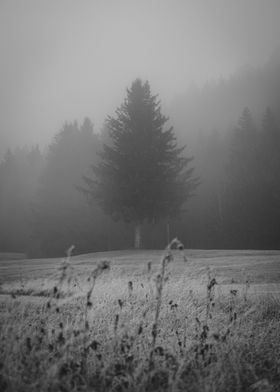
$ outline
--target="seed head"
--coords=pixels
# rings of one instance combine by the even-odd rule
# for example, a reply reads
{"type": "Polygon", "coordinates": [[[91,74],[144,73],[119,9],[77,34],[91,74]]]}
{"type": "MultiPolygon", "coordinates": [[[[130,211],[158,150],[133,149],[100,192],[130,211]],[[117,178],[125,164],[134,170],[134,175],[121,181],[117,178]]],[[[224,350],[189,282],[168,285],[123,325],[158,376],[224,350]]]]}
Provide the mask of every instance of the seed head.
{"type": "Polygon", "coordinates": [[[101,270],[105,270],[110,269],[110,262],[107,260],[103,260],[99,262],[98,266],[101,270]]]}
{"type": "Polygon", "coordinates": [[[118,303],[121,309],[123,306],[123,301],[120,299],[118,299],[118,303]]]}

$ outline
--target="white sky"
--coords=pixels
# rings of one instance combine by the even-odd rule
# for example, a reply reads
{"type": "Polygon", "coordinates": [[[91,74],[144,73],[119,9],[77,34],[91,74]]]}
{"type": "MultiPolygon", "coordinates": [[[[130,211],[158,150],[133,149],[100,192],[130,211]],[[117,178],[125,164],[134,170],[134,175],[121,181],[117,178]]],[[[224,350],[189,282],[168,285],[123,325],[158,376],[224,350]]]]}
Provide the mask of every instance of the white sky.
{"type": "Polygon", "coordinates": [[[149,79],[153,93],[159,94],[165,108],[176,94],[184,92],[192,81],[200,84],[209,79],[228,75],[244,64],[263,65],[280,43],[280,0],[274,0],[43,0],[0,0],[0,153],[8,146],[37,144],[46,145],[61,127],[64,121],[81,120],[88,115],[95,124],[96,131],[100,128],[107,114],[113,114],[116,107],[120,105],[125,95],[125,90],[135,78],[149,79]]]}

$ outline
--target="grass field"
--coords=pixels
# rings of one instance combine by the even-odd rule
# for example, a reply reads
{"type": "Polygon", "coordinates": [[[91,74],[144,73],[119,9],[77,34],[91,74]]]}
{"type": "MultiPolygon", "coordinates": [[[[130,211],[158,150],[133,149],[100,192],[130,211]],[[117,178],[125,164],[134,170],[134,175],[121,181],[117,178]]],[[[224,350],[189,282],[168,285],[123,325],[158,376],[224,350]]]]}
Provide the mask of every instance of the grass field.
{"type": "Polygon", "coordinates": [[[219,391],[280,391],[280,251],[212,251],[171,249],[167,251],[120,251],[74,256],[63,259],[13,260],[0,260],[0,340],[0,391],[219,391]]]}

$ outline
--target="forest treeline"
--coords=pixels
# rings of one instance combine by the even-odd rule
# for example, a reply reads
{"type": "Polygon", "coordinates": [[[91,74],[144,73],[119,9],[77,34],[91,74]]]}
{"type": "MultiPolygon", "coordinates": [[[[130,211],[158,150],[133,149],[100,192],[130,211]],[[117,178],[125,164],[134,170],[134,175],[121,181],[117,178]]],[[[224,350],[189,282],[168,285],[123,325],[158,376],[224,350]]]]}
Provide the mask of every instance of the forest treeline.
{"type": "MultiPolygon", "coordinates": [[[[148,248],[163,248],[170,237],[177,236],[189,248],[280,249],[280,149],[279,104],[280,88],[277,84],[280,76],[280,67],[270,65],[258,73],[262,78],[256,78],[256,72],[247,70],[226,82],[196,92],[193,103],[184,96],[177,104],[178,115],[175,119],[175,111],[173,106],[172,118],[180,145],[187,144],[187,154],[194,155],[193,166],[201,182],[194,195],[186,204],[183,212],[167,226],[166,220],[144,226],[143,235],[143,247],[148,248]],[[221,120],[217,113],[221,102],[221,120]],[[209,100],[212,90],[213,100],[209,100]],[[239,113],[233,117],[238,108],[239,113]],[[230,101],[234,107],[230,109],[230,101]],[[231,97],[228,102],[225,97],[231,97]]],[[[8,150],[0,164],[0,252],[25,252],[29,257],[60,256],[74,243],[77,253],[116,249],[130,248],[133,244],[133,232],[131,224],[118,222],[103,213],[98,205],[82,191],[85,177],[92,173],[91,166],[98,164],[103,143],[109,141],[106,127],[100,132],[95,132],[92,121],[86,118],[81,125],[77,122],[65,123],[52,141],[45,155],[37,147],[8,150]]]]}

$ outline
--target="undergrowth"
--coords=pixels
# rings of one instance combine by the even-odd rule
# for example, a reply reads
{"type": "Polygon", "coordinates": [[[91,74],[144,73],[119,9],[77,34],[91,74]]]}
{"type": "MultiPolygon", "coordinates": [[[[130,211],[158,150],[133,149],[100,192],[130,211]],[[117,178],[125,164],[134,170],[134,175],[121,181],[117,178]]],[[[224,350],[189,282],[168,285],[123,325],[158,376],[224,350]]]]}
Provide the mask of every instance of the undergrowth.
{"type": "Polygon", "coordinates": [[[71,265],[71,247],[66,259],[61,263],[55,284],[42,294],[46,300],[22,303],[15,292],[10,300],[1,304],[0,355],[0,391],[44,391],[48,392],[89,391],[101,392],[108,391],[120,392],[125,391],[211,391],[215,392],[236,391],[280,391],[280,300],[275,297],[262,297],[253,299],[247,294],[249,282],[245,282],[244,291],[231,290],[229,296],[219,292],[219,282],[210,270],[205,271],[205,289],[204,296],[189,288],[187,279],[175,282],[172,276],[174,265],[174,254],[179,252],[186,263],[186,274],[189,261],[185,258],[182,244],[175,238],[166,248],[158,269],[148,261],[145,274],[140,278],[129,280],[124,276],[121,281],[122,287],[114,296],[114,276],[110,276],[110,261],[102,260],[90,271],[85,279],[80,279],[71,265]],[[71,297],[74,290],[79,290],[82,295],[71,297]]]}

